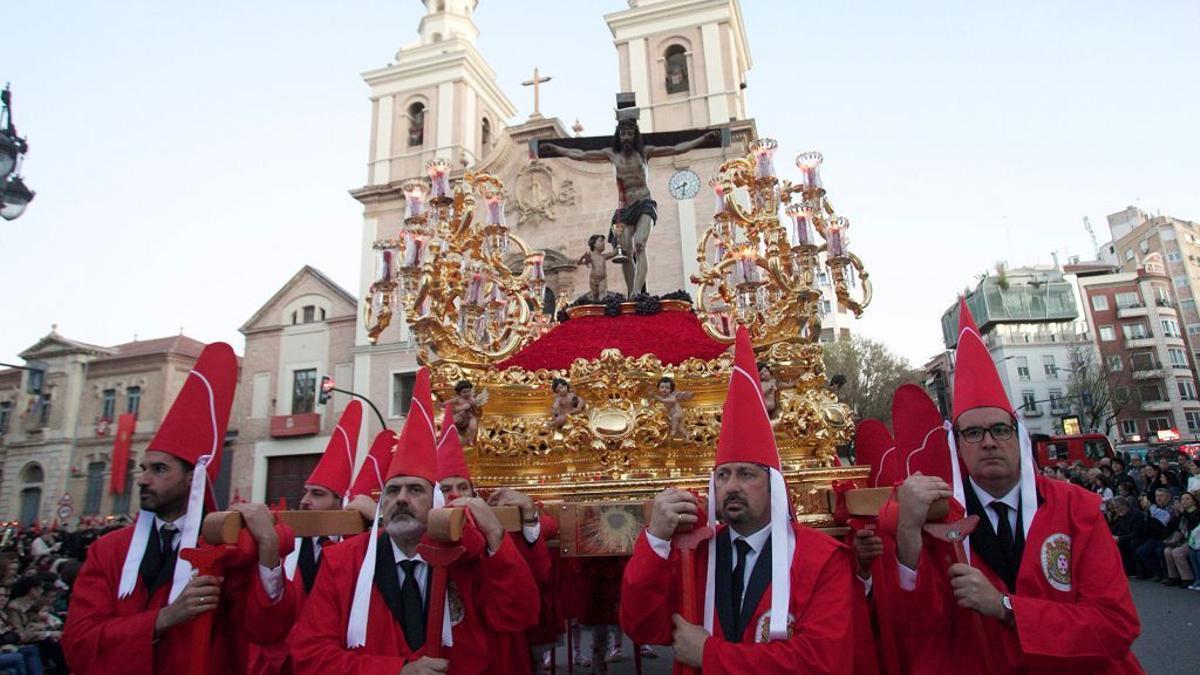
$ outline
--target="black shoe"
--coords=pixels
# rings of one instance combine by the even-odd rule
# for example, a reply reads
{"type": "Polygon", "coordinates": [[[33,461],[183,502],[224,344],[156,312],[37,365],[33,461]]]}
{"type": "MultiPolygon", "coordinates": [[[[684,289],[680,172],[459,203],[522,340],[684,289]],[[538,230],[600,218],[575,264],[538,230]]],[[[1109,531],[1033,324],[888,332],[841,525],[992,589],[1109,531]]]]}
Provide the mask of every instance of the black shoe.
{"type": "Polygon", "coordinates": [[[1170,578],[1162,581],[1161,582],[1164,586],[1171,587],[1179,586],[1182,583],[1180,579],[1170,578]]]}

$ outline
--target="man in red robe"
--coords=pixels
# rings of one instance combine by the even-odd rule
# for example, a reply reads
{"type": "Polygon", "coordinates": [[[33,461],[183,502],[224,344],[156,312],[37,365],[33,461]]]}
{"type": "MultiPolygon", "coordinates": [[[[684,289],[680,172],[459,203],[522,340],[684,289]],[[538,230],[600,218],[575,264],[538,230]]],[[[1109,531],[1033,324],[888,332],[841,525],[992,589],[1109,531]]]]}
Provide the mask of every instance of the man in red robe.
{"type": "Polygon", "coordinates": [[[1068,482],[1045,479],[1035,472],[1031,447],[1023,423],[1010,404],[992,360],[964,302],[960,302],[960,320],[954,385],[951,482],[939,477],[914,474],[898,490],[898,518],[894,554],[900,589],[888,614],[910,635],[907,645],[913,673],[983,673],[988,658],[1000,673],[1139,673],[1143,671],[1129,648],[1141,630],[1118,552],[1104,521],[1097,496],[1068,482]],[[950,564],[948,545],[922,534],[929,503],[938,498],[956,497],[952,518],[962,518],[962,510],[981,519],[967,544],[971,564],[950,564]],[[971,625],[982,617],[984,638],[978,637],[971,625]]]}
{"type": "Polygon", "coordinates": [[[681,578],[678,554],[670,539],[679,524],[700,522],[696,496],[687,491],[669,488],[655,497],[650,524],[638,541],[623,576],[621,626],[637,643],[674,644],[677,672],[681,663],[702,669],[706,675],[797,672],[850,673],[853,668],[855,641],[854,617],[865,612],[864,595],[853,579],[851,549],[827,536],[793,522],[789,501],[748,335],[743,327],[737,333],[734,363],[709,492],[708,522],[722,521],[714,538],[696,548],[697,568],[692,579],[681,578]],[[681,584],[692,584],[704,602],[700,626],[680,617],[681,584]]]}
{"type": "Polygon", "coordinates": [[[491,672],[494,657],[489,652],[489,631],[523,631],[535,623],[538,616],[537,588],[528,566],[486,503],[477,498],[460,498],[450,505],[468,508],[476,526],[467,528],[463,542],[469,553],[449,568],[443,640],[445,658],[428,657],[426,640],[431,568],[417,552],[430,510],[443,504],[437,485],[437,461],[429,373],[424,367],[418,371],[410,412],[402,438],[386,476],[380,507],[385,533],[376,537],[378,523],[366,534],[349,539],[329,549],[300,619],[289,638],[296,673],[421,673],[444,672],[470,674],[491,672]]]}
{"type": "MultiPolygon", "coordinates": [[[[508,533],[509,537],[528,565],[538,585],[541,604],[546,604],[546,589],[550,575],[550,554],[543,535],[541,519],[532,498],[511,488],[502,488],[489,495],[489,505],[518,506],[523,525],[521,533],[508,533]]],[[[461,443],[453,419],[453,411],[447,405],[443,426],[442,437],[438,445],[438,486],[446,502],[453,502],[459,499],[477,497],[461,443]]],[[[526,675],[532,671],[532,655],[524,631],[496,631],[488,633],[492,641],[493,665],[490,672],[496,675],[526,675]]]]}
{"type": "MultiPolygon", "coordinates": [[[[334,428],[321,459],[304,484],[304,492],[299,504],[301,510],[337,510],[347,504],[353,475],[354,458],[362,417],[362,404],[353,399],[346,407],[334,428]]],[[[292,553],[285,558],[283,566],[285,577],[296,599],[298,615],[313,584],[322,560],[322,551],[338,542],[338,537],[315,536],[295,539],[292,553]]],[[[293,672],[286,635],[276,643],[251,649],[250,672],[256,675],[285,675],[293,672]]]]}
{"type": "Polygon", "coordinates": [[[209,481],[215,476],[233,399],[238,364],[231,348],[222,342],[206,346],[141,461],[142,472],[138,479],[141,510],[136,524],[105,535],[90,546],[87,559],[75,583],[62,642],[69,665],[74,672],[110,675],[152,673],[188,673],[196,617],[206,612],[216,612],[211,640],[211,672],[246,673],[249,643],[269,643],[283,638],[294,617],[295,605],[284,584],[279,559],[280,541],[269,512],[262,504],[239,504],[232,508],[241,512],[258,548],[258,565],[228,570],[223,578],[192,575],[192,565],[177,556],[180,548],[195,548],[209,481]]]}

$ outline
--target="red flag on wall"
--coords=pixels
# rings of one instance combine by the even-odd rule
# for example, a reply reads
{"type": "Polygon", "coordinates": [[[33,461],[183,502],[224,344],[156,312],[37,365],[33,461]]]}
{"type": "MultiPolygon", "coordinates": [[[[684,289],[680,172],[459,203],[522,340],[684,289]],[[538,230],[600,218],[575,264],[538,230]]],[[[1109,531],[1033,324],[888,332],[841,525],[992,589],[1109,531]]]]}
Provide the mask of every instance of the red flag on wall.
{"type": "Polygon", "coordinates": [[[110,494],[124,495],[127,489],[126,481],[132,441],[136,420],[136,414],[126,412],[118,417],[112,456],[113,458],[110,485],[110,494]]]}

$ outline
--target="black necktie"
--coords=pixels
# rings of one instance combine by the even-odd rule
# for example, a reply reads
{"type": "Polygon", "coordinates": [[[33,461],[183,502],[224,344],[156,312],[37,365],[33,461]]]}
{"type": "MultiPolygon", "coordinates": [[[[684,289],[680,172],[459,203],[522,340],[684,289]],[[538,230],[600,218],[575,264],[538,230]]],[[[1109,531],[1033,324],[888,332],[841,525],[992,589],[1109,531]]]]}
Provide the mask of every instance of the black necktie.
{"type": "Polygon", "coordinates": [[[1011,562],[1013,549],[1015,542],[1012,528],[1009,521],[1008,514],[1010,507],[1005,503],[998,500],[992,502],[990,506],[998,516],[996,532],[1003,551],[1007,559],[1011,562]]]}
{"type": "Polygon", "coordinates": [[[733,608],[735,620],[736,634],[740,639],[744,627],[741,620],[742,612],[741,606],[743,598],[745,578],[745,570],[748,554],[751,550],[751,546],[743,539],[738,538],[734,542],[737,552],[737,561],[732,573],[732,586],[733,608]]]}
{"type": "Polygon", "coordinates": [[[161,526],[158,532],[158,542],[150,541],[139,571],[149,594],[153,594],[157,589],[170,580],[173,576],[177,555],[173,545],[174,537],[178,530],[174,525],[169,523],[161,526]]]}
{"type": "Polygon", "coordinates": [[[419,586],[416,578],[417,560],[405,560],[398,563],[405,575],[404,579],[401,585],[401,596],[403,608],[403,628],[406,640],[411,651],[418,651],[425,643],[425,631],[426,633],[424,606],[419,586]]]}
{"type": "Polygon", "coordinates": [[[299,553],[299,558],[297,563],[300,570],[303,584],[306,593],[310,592],[315,581],[319,562],[316,556],[315,548],[311,537],[304,537],[302,540],[299,553]]]}

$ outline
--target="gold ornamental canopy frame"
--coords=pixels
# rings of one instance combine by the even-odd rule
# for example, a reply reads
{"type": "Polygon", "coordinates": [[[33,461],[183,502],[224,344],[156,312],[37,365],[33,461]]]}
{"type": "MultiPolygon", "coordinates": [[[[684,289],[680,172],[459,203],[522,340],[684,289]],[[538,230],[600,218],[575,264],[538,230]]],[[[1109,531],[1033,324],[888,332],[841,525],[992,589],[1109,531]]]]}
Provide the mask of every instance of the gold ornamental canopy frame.
{"type": "MultiPolygon", "coordinates": [[[[475,442],[465,450],[477,486],[517,486],[543,500],[582,502],[645,499],[668,484],[706,489],[732,362],[731,354],[664,365],[654,354],[636,356],[605,348],[598,358],[578,358],[566,368],[534,371],[498,365],[559,325],[542,311],[544,253],[530,249],[504,222],[504,186],[496,176],[468,171],[452,187],[447,164],[438,159],[428,165],[429,181],[405,183],[406,217],[398,239],[376,241],[376,274],[363,310],[369,337],[373,343],[401,310],[419,345],[419,361],[430,367],[437,399],[448,401],[458,380],[471,380],[477,395],[487,392],[475,442]],[[654,399],[657,383],[664,375],[693,396],[683,404],[683,437],[671,437],[665,408],[654,399]],[[564,377],[587,406],[558,429],[551,426],[552,381],[564,377]],[[507,267],[514,258],[524,262],[520,272],[507,267]]],[[[853,432],[852,414],[827,387],[818,339],[822,319],[820,278],[828,276],[839,305],[858,316],[871,300],[871,285],[861,260],[848,250],[847,221],[833,212],[819,175],[820,153],[804,153],[797,158],[800,181],[779,180],[773,167],[776,141],[763,138],[751,142],[747,155],[725,162],[710,183],[718,199],[715,214],[698,247],[699,271],[691,280],[700,288],[696,304],[662,301],[663,311],[693,311],[704,330],[716,342],[731,345],[738,324],[748,327],[760,362],[768,365],[779,386],[774,424],[783,467],[800,517],[813,521],[828,521],[825,494],[832,480],[859,477],[862,469],[834,467],[836,448],[849,442],[853,432]]],[[[569,311],[575,317],[599,314],[597,307],[583,306],[569,311]]],[[[624,303],[622,313],[633,313],[635,303],[624,303]]]]}

